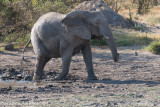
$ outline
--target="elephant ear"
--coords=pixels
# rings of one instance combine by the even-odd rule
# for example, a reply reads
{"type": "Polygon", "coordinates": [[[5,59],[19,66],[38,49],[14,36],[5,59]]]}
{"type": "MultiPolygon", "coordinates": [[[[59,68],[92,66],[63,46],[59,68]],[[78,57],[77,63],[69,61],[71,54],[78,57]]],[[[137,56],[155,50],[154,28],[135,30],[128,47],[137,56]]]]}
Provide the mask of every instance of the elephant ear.
{"type": "Polygon", "coordinates": [[[90,31],[87,26],[87,25],[83,19],[81,18],[64,18],[62,21],[62,23],[65,27],[68,32],[72,34],[70,35],[73,35],[78,37],[82,39],[89,40],[91,39],[91,35],[90,31]]]}

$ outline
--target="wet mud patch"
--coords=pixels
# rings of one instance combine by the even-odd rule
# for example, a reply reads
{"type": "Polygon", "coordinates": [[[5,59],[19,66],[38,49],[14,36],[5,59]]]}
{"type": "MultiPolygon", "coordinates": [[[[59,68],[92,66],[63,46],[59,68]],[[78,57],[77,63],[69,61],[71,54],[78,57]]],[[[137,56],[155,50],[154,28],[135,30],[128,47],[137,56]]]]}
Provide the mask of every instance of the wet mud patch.
{"type": "Polygon", "coordinates": [[[13,79],[18,80],[22,79],[22,77],[18,75],[22,74],[21,73],[21,72],[17,70],[19,70],[19,66],[14,66],[14,67],[10,65],[6,65],[5,67],[4,65],[2,69],[0,69],[0,73],[1,77],[0,79],[3,80],[8,80],[13,79]]]}
{"type": "Polygon", "coordinates": [[[29,70],[22,71],[20,70],[20,66],[18,65],[13,65],[15,66],[11,65],[7,65],[2,67],[4,69],[0,69],[1,73],[0,71],[0,80],[4,81],[7,80],[15,80],[19,81],[20,80],[31,81],[32,79],[33,71],[27,71],[29,70]]]}
{"type": "Polygon", "coordinates": [[[71,86],[67,86],[63,85],[60,86],[56,85],[58,86],[54,85],[54,87],[52,84],[46,85],[48,84],[35,85],[35,84],[30,82],[26,82],[22,83],[22,81],[20,82],[6,81],[8,82],[4,81],[2,84],[0,81],[0,85],[3,85],[3,89],[1,86],[0,90],[0,94],[17,94],[28,93],[32,94],[30,93],[55,93],[68,92],[72,92],[72,90],[71,86]],[[4,83],[5,82],[7,83],[4,83]]]}
{"type": "MultiPolygon", "coordinates": [[[[44,79],[47,81],[57,81],[55,79],[60,73],[61,72],[51,71],[47,71],[46,70],[44,79]]],[[[63,80],[74,80],[72,81],[77,80],[83,80],[84,78],[78,75],[68,74],[66,78],[63,80]]]]}

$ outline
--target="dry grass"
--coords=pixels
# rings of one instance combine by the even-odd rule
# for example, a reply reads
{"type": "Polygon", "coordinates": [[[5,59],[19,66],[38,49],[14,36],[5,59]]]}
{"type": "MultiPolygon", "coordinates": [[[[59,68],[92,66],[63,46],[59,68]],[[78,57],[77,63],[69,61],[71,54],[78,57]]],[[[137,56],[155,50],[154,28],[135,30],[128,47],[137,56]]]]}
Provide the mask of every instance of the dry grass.
{"type": "MultiPolygon", "coordinates": [[[[131,9],[132,19],[139,22],[149,24],[155,26],[160,26],[160,13],[159,9],[160,11],[160,6],[153,6],[155,7],[151,8],[149,12],[143,15],[141,15],[137,14],[137,9],[131,9]]],[[[129,9],[121,9],[121,11],[119,11],[119,14],[127,18],[129,18],[129,9]]]]}
{"type": "Polygon", "coordinates": [[[140,32],[142,33],[138,33],[138,36],[142,37],[146,37],[150,38],[154,40],[160,40],[160,33],[148,33],[140,32]]]}

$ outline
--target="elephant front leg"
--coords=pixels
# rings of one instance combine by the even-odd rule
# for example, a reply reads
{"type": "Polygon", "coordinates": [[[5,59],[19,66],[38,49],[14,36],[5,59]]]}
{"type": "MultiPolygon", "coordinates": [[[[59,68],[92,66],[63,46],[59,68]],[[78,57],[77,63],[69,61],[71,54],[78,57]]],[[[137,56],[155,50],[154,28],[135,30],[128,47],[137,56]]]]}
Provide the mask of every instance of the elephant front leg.
{"type": "Polygon", "coordinates": [[[33,80],[36,81],[42,79],[44,76],[44,70],[43,72],[44,67],[46,64],[50,59],[49,57],[43,56],[38,58],[37,57],[36,68],[36,69],[34,73],[33,80]]]}
{"type": "Polygon", "coordinates": [[[87,69],[88,76],[87,79],[90,80],[97,80],[97,78],[95,74],[94,73],[92,61],[92,54],[90,45],[88,42],[88,45],[83,48],[82,51],[83,56],[87,69]]]}
{"type": "Polygon", "coordinates": [[[60,76],[56,77],[56,80],[63,80],[67,75],[69,71],[70,61],[71,61],[72,53],[70,53],[66,52],[65,55],[62,56],[62,72],[58,75],[60,76]]]}

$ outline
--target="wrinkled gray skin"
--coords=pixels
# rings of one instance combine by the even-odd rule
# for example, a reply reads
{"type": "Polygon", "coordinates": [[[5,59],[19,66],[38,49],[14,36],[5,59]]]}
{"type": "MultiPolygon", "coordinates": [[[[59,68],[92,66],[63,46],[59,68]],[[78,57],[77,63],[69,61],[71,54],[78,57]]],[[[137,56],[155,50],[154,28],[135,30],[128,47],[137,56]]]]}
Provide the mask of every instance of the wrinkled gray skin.
{"type": "Polygon", "coordinates": [[[88,78],[86,79],[93,80],[97,79],[97,78],[94,73],[92,62],[92,56],[90,44],[91,35],[102,36],[106,37],[110,48],[112,53],[113,59],[116,63],[118,60],[118,55],[117,51],[111,31],[108,26],[107,20],[101,12],[78,11],[73,11],[67,15],[63,15],[55,12],[48,13],[40,17],[36,23],[34,25],[31,32],[31,40],[33,48],[37,58],[36,67],[36,71],[35,69],[33,80],[37,80],[42,79],[44,74],[43,70],[46,63],[52,58],[62,58],[62,70],[61,74],[55,79],[61,80],[59,79],[63,79],[68,75],[70,63],[72,56],[81,51],[82,51],[83,57],[87,68],[88,78]]]}

